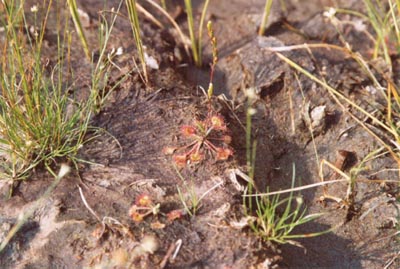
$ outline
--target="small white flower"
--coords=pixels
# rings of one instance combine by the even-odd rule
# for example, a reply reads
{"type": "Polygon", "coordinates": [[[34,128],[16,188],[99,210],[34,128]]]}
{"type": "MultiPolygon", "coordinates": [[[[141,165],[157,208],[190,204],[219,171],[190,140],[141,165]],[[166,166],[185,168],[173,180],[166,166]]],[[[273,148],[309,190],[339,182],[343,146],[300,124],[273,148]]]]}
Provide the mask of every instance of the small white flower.
{"type": "Polygon", "coordinates": [[[356,20],[355,20],[353,24],[354,25],[354,29],[357,31],[362,32],[367,31],[367,25],[360,19],[356,20]]]}
{"type": "Polygon", "coordinates": [[[40,35],[39,34],[37,30],[34,26],[30,26],[29,30],[32,35],[36,38],[40,35]]]}
{"type": "Polygon", "coordinates": [[[249,115],[253,116],[254,115],[258,112],[257,111],[255,108],[249,108],[248,111],[249,115]]]}
{"type": "Polygon", "coordinates": [[[141,242],[140,246],[144,253],[148,253],[152,254],[153,253],[158,249],[159,245],[155,236],[150,235],[146,235],[141,241],[141,242]]]}
{"type": "Polygon", "coordinates": [[[329,19],[332,19],[335,15],[336,13],[336,9],[332,7],[331,6],[328,10],[323,13],[323,16],[329,19]]]}
{"type": "Polygon", "coordinates": [[[118,56],[123,54],[123,48],[122,47],[118,47],[118,48],[116,52],[117,57],[118,56]]]}
{"type": "Polygon", "coordinates": [[[296,201],[298,205],[302,205],[304,201],[302,197],[298,196],[300,197],[296,197],[296,201]]]}
{"type": "Polygon", "coordinates": [[[246,89],[245,92],[246,97],[250,100],[254,100],[257,99],[256,89],[253,87],[246,89]]]}
{"type": "Polygon", "coordinates": [[[30,10],[33,14],[34,13],[38,12],[38,9],[37,5],[33,5],[30,10]]]}
{"type": "Polygon", "coordinates": [[[145,62],[148,67],[152,69],[157,70],[159,69],[159,65],[157,61],[154,57],[150,56],[145,52],[144,55],[145,62]]]}
{"type": "Polygon", "coordinates": [[[372,95],[376,95],[377,91],[377,90],[373,85],[369,85],[365,87],[365,90],[371,94],[372,95]]]}

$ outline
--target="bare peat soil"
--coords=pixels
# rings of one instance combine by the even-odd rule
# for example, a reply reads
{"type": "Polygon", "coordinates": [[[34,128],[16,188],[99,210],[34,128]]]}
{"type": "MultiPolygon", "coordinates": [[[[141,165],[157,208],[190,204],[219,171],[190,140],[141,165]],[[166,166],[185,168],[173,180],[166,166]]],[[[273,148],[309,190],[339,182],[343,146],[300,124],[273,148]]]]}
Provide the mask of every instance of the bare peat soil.
{"type": "MultiPolygon", "coordinates": [[[[327,160],[347,172],[380,145],[350,117],[349,112],[358,113],[347,106],[336,103],[328,91],[292,69],[266,48],[307,43],[328,43],[342,45],[335,29],[323,15],[326,6],[363,10],[358,1],[286,1],[286,11],[275,0],[265,37],[257,37],[257,30],[262,14],[264,0],[211,1],[207,18],[214,22],[220,57],[215,76],[215,95],[224,95],[227,99],[213,98],[213,106],[226,118],[233,140],[234,156],[227,163],[208,160],[181,170],[182,179],[173,167],[171,157],[163,154],[163,148],[183,144],[179,128],[204,114],[207,106],[200,86],[207,88],[210,70],[192,67],[175,33],[164,18],[149,6],[144,5],[166,25],[162,30],[141,15],[143,38],[147,53],[159,64],[158,69],[149,69],[150,84],[146,87],[135,72],[113,92],[100,113],[93,118],[92,125],[102,129],[101,135],[84,146],[80,154],[82,159],[92,162],[67,176],[9,244],[0,257],[0,268],[384,268],[400,268],[400,263],[396,258],[400,250],[396,228],[398,217],[398,185],[373,183],[377,179],[398,180],[397,164],[388,156],[382,156],[368,163],[367,169],[357,176],[365,180],[355,185],[351,204],[338,203],[330,199],[321,200],[323,188],[312,188],[301,192],[309,213],[326,212],[324,216],[295,230],[296,234],[322,231],[336,227],[333,232],[318,237],[297,240],[303,246],[266,244],[247,228],[239,228],[232,225],[243,217],[241,191],[229,177],[229,170],[245,168],[245,101],[243,89],[254,86],[258,91],[257,112],[253,118],[253,135],[257,139],[256,182],[259,190],[276,190],[290,188],[295,165],[296,186],[321,182],[318,173],[321,161],[327,160]],[[139,223],[129,217],[129,209],[141,194],[148,194],[161,211],[157,215],[151,214],[139,223]],[[174,220],[167,219],[167,213],[184,209],[177,188],[181,190],[185,200],[189,201],[191,192],[200,197],[206,193],[195,216],[186,215],[174,220]],[[144,250],[150,241],[156,245],[149,253],[144,250]],[[340,165],[344,158],[350,165],[340,165]],[[176,255],[170,255],[175,249],[179,250],[176,255]],[[89,206],[97,216],[88,211],[89,206]]],[[[293,50],[283,53],[313,74],[324,77],[328,83],[365,108],[370,109],[367,103],[381,103],[379,94],[371,91],[372,83],[356,63],[340,52],[321,48],[311,50],[293,50]]],[[[42,195],[53,179],[42,171],[36,171],[29,180],[22,182],[11,199],[2,198],[0,202],[0,238],[4,238],[22,212],[42,195]]],[[[122,69],[112,74],[110,83],[134,66],[135,47],[125,8],[114,29],[109,49],[123,47],[123,53],[115,62],[122,69]]],[[[74,36],[76,47],[72,60],[75,75],[73,87],[77,94],[85,94],[90,84],[90,64],[86,62],[78,39],[74,36]]],[[[86,29],[92,48],[97,44],[98,11],[118,6],[118,1],[91,1],[77,1],[80,8],[89,15],[92,24],[86,29]]],[[[372,45],[364,34],[348,23],[343,30],[346,40],[366,57],[372,45]]],[[[349,185],[343,182],[329,185],[326,190],[329,195],[344,199],[349,185]]],[[[48,57],[55,57],[54,30],[49,26],[44,50],[48,57]]],[[[170,11],[185,30],[185,16],[178,1],[170,4],[170,11]]],[[[205,63],[210,62],[210,46],[205,33],[204,39],[205,63]]],[[[324,168],[325,179],[339,179],[331,169],[324,168]]],[[[341,20],[357,23],[357,18],[342,14],[341,20]]],[[[201,5],[194,7],[198,22],[201,5]]]]}

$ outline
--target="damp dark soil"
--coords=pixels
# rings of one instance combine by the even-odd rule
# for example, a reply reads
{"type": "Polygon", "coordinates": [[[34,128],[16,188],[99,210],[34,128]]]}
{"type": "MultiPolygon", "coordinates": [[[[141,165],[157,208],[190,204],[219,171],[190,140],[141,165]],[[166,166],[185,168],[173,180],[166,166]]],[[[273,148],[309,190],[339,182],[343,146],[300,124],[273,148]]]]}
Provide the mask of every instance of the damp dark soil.
{"type": "MultiPolygon", "coordinates": [[[[210,69],[193,67],[177,35],[166,19],[149,6],[143,3],[166,27],[160,28],[141,13],[142,34],[147,53],[159,66],[149,67],[149,84],[145,85],[135,71],[111,93],[100,113],[93,117],[91,124],[101,130],[100,135],[85,145],[79,154],[86,162],[66,177],[16,235],[0,255],[0,268],[308,268],[400,268],[398,257],[400,246],[397,236],[398,204],[398,185],[374,183],[378,179],[398,180],[397,163],[389,156],[382,156],[368,163],[358,177],[363,180],[356,183],[348,197],[348,184],[343,181],[323,187],[306,189],[300,193],[309,213],[325,213],[322,217],[295,229],[294,234],[306,234],[335,228],[332,232],[318,237],[299,239],[297,245],[290,244],[278,245],[264,242],[247,228],[234,225],[244,217],[242,195],[246,182],[239,179],[240,187],[232,180],[231,171],[235,169],[246,170],[245,115],[246,104],[245,89],[254,87],[257,94],[256,113],[253,117],[253,134],[257,142],[255,179],[258,190],[273,191],[290,188],[294,172],[296,187],[320,182],[319,169],[324,159],[347,173],[380,145],[366,130],[352,119],[349,113],[359,113],[345,104],[338,104],[327,90],[285,64],[270,48],[309,43],[328,43],[343,46],[341,38],[347,40],[354,49],[366,56],[373,45],[366,36],[354,27],[358,18],[348,15],[337,16],[344,21],[353,23],[344,24],[342,38],[323,14],[329,6],[363,11],[362,5],[356,1],[315,0],[311,1],[274,1],[265,37],[256,36],[265,0],[211,1],[206,19],[213,21],[220,55],[214,79],[215,95],[213,106],[225,119],[231,132],[234,155],[226,162],[209,159],[176,172],[170,156],[163,154],[164,147],[182,145],[181,127],[204,115],[208,105],[202,89],[208,87],[210,69]],[[139,222],[134,222],[128,213],[131,207],[142,194],[147,194],[159,209],[139,222]],[[173,221],[168,214],[172,212],[184,213],[182,200],[189,201],[194,197],[203,197],[195,215],[184,214],[173,221]],[[325,191],[327,195],[352,202],[347,204],[327,198],[321,199],[325,191]]],[[[339,51],[318,48],[310,50],[301,49],[282,52],[285,56],[300,64],[309,72],[324,79],[332,86],[366,109],[372,109],[365,104],[382,104],[381,96],[373,91],[373,84],[356,63],[339,51]]],[[[0,202],[0,238],[4,238],[16,222],[19,214],[28,208],[42,195],[54,179],[39,169],[19,185],[11,199],[2,198],[0,202]]],[[[123,53],[114,62],[120,69],[111,74],[110,84],[134,67],[135,47],[126,11],[123,7],[113,31],[109,49],[123,47],[123,53]]],[[[73,91],[84,96],[90,85],[90,64],[85,60],[78,38],[74,36],[71,63],[74,70],[73,91]]],[[[118,7],[118,1],[91,1],[78,1],[79,8],[91,18],[85,30],[91,47],[95,50],[98,42],[99,11],[118,7]]],[[[56,49],[54,29],[49,24],[43,50],[46,57],[54,57],[56,49]]],[[[179,25],[186,29],[185,18],[180,0],[168,5],[179,25]]],[[[210,60],[210,46],[205,33],[204,40],[204,67],[210,60]]],[[[341,179],[332,169],[324,167],[325,180],[341,179]]],[[[195,6],[196,22],[199,18],[201,5],[195,6]]]]}

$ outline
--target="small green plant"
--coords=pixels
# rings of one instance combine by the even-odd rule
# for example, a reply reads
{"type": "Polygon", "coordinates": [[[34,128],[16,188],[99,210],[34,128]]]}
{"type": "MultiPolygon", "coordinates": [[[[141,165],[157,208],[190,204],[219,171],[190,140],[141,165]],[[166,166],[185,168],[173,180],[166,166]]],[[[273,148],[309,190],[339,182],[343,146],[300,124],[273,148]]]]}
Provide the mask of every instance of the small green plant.
{"type": "Polygon", "coordinates": [[[199,198],[199,197],[195,191],[193,183],[189,186],[187,182],[186,182],[176,166],[174,166],[176,171],[178,175],[181,179],[183,184],[184,184],[184,194],[181,189],[181,188],[177,187],[179,198],[183,206],[186,213],[190,215],[190,217],[194,217],[197,213],[201,206],[200,201],[205,197],[199,198]],[[187,200],[186,196],[190,197],[189,198],[189,202],[187,202],[187,200]]]}
{"type": "MultiPolygon", "coordinates": [[[[298,245],[300,244],[292,239],[315,237],[331,231],[331,230],[313,233],[303,234],[293,234],[295,228],[306,223],[317,219],[323,215],[322,213],[310,214],[306,215],[306,210],[303,206],[303,198],[300,196],[295,197],[291,191],[288,198],[281,198],[279,194],[255,198],[256,207],[255,211],[257,216],[250,223],[250,227],[256,235],[260,236],[265,242],[274,242],[280,244],[288,244],[298,245]],[[283,209],[283,213],[279,213],[281,209],[283,209]]],[[[293,164],[293,174],[292,187],[294,186],[295,176],[295,167],[293,164]]]]}
{"type": "MultiPolygon", "coordinates": [[[[76,156],[79,150],[87,140],[86,136],[93,111],[98,112],[110,91],[121,82],[118,82],[104,91],[108,84],[108,76],[113,65],[112,59],[118,54],[118,49],[110,53],[105,52],[115,18],[114,16],[110,27],[105,23],[101,23],[101,54],[92,74],[92,86],[89,97],[85,99],[77,99],[70,93],[72,88],[67,81],[71,80],[70,65],[72,38],[68,23],[71,17],[53,14],[57,20],[55,26],[58,32],[56,61],[49,66],[43,64],[42,45],[44,38],[44,33],[52,5],[52,0],[44,7],[46,11],[40,22],[40,27],[29,28],[25,13],[24,2],[13,1],[5,4],[4,15],[0,19],[1,24],[5,30],[5,41],[1,44],[0,73],[0,153],[3,160],[0,165],[1,178],[10,180],[10,196],[16,181],[26,179],[34,167],[42,164],[53,174],[49,166],[60,158],[66,158],[75,163],[81,160],[76,156]],[[29,31],[37,28],[41,30],[29,31]],[[60,20],[65,17],[65,21],[60,20]]],[[[35,25],[38,24],[36,14],[38,10],[38,6],[33,6],[30,11],[34,13],[35,25]]]]}
{"type": "Polygon", "coordinates": [[[129,19],[131,24],[132,31],[136,46],[138,52],[142,70],[143,79],[146,84],[147,84],[148,80],[147,68],[146,66],[145,55],[141,36],[140,31],[140,27],[138,15],[136,5],[136,0],[126,0],[125,2],[128,10],[129,19]]]}
{"type": "Polygon", "coordinates": [[[109,24],[106,17],[101,12],[100,14],[101,22],[99,26],[99,46],[100,50],[97,62],[93,63],[94,68],[93,68],[91,76],[91,93],[90,100],[92,100],[92,108],[95,114],[100,112],[108,96],[129,76],[129,72],[119,78],[110,85],[110,75],[112,71],[120,68],[114,63],[114,59],[123,53],[122,47],[115,49],[114,47],[109,53],[107,50],[107,46],[112,35],[111,34],[120,9],[122,5],[122,1],[115,12],[111,12],[111,19],[109,24]]]}
{"type": "MultiPolygon", "coordinates": [[[[180,172],[177,166],[174,165],[175,170],[179,177],[182,181],[184,190],[182,192],[181,188],[177,187],[179,197],[182,204],[184,208],[184,212],[190,215],[190,217],[194,217],[197,213],[201,206],[201,201],[212,191],[218,187],[223,183],[222,181],[216,184],[200,196],[196,193],[193,181],[189,184],[184,178],[180,172]],[[186,198],[189,197],[189,199],[186,198]]],[[[181,217],[182,215],[181,210],[175,210],[171,212],[173,213],[168,214],[168,218],[173,220],[176,216],[181,217]]]]}

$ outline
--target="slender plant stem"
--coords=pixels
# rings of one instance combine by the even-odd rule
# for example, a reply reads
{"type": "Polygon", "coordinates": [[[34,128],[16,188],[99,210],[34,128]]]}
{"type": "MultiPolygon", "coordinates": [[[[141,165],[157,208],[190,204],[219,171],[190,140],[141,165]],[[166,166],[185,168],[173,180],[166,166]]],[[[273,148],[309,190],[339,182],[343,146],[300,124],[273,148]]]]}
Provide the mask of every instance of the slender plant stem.
{"type": "Polygon", "coordinates": [[[143,46],[141,37],[140,32],[140,27],[137,10],[136,5],[136,0],[126,0],[126,4],[128,11],[129,19],[131,23],[131,26],[136,45],[142,67],[142,71],[144,78],[146,85],[148,81],[148,77],[145,59],[143,46]]]}
{"type": "Polygon", "coordinates": [[[203,7],[201,17],[199,26],[198,39],[198,60],[201,67],[202,64],[202,44],[203,26],[204,22],[209,3],[209,0],[206,0],[203,7]]]}
{"type": "Polygon", "coordinates": [[[67,0],[67,1],[73,21],[75,25],[75,28],[77,32],[83,46],[84,51],[86,56],[89,61],[91,60],[91,56],[87,40],[86,39],[80,19],[76,2],[75,0],[67,0]]]}
{"type": "Polygon", "coordinates": [[[264,11],[261,24],[259,30],[258,34],[261,36],[264,35],[266,24],[267,24],[271,9],[273,0],[266,0],[264,11]]]}

